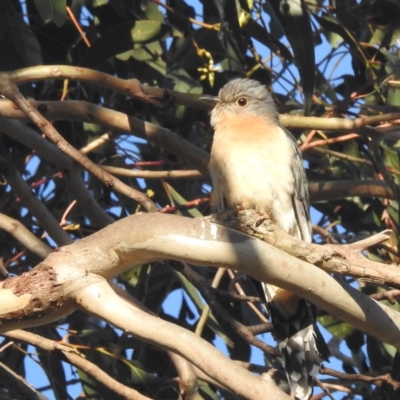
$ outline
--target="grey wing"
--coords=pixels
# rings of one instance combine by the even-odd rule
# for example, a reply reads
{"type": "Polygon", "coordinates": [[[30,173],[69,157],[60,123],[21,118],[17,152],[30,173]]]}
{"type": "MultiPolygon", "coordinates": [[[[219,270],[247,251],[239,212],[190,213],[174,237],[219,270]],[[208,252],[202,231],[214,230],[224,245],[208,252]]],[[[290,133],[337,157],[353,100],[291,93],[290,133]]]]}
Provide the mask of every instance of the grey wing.
{"type": "Polygon", "coordinates": [[[211,178],[212,184],[212,191],[210,197],[210,208],[212,213],[218,213],[222,212],[226,209],[224,187],[223,174],[219,173],[220,169],[218,163],[214,163],[212,157],[209,166],[209,170],[211,178]]]}
{"type": "Polygon", "coordinates": [[[308,182],[303,164],[303,160],[301,152],[294,138],[289,131],[285,130],[285,132],[291,140],[293,147],[293,152],[295,155],[292,160],[291,168],[294,179],[294,187],[293,204],[299,231],[299,238],[310,243],[312,240],[312,227],[309,212],[309,201],[308,182]]]}
{"type": "MultiPolygon", "coordinates": [[[[326,344],[321,349],[317,348],[317,343],[321,344],[317,339],[319,332],[315,324],[315,307],[303,299],[299,299],[297,311],[290,319],[281,318],[279,309],[275,310],[274,302],[270,305],[274,328],[276,338],[285,361],[285,370],[296,399],[307,400],[311,397],[313,386],[313,377],[317,375],[320,364],[320,349],[326,358],[330,352],[325,350],[326,344]]],[[[312,227],[309,212],[309,200],[308,183],[303,164],[302,154],[292,134],[285,130],[292,143],[294,156],[292,160],[291,168],[294,180],[293,205],[298,226],[298,237],[305,241],[312,242],[312,227]]]]}

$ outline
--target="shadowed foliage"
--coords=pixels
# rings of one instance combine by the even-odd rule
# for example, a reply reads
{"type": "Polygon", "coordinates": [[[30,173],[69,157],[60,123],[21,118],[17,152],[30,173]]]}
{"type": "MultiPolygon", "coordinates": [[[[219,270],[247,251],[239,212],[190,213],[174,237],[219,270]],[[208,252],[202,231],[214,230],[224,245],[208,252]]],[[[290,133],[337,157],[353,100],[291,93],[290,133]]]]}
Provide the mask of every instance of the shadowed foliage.
{"type": "MultiPolygon", "coordinates": [[[[207,107],[198,100],[201,94],[216,94],[231,78],[246,77],[262,81],[274,94],[280,113],[294,118],[282,121],[290,127],[302,150],[310,183],[337,182],[337,193],[318,193],[319,202],[313,203],[314,242],[350,243],[386,229],[392,229],[391,241],[364,252],[370,259],[387,264],[399,264],[399,188],[400,172],[398,127],[400,119],[400,3],[395,1],[211,0],[136,0],[0,0],[0,72],[28,68],[19,89],[27,99],[39,101],[82,101],[117,111],[171,131],[203,151],[197,155],[205,163],[213,140],[207,107]],[[29,66],[58,65],[85,67],[123,79],[137,79],[141,85],[166,89],[158,96],[150,91],[150,98],[144,99],[104,87],[104,81],[54,79],[37,69],[38,76],[30,75],[29,66]],[[352,129],[333,122],[323,127],[311,121],[304,129],[303,116],[319,117],[322,124],[333,118],[348,119],[368,118],[368,129],[361,123],[352,129]],[[340,183],[345,180],[359,186],[349,195],[350,185],[341,190],[340,183]],[[387,187],[387,198],[377,189],[387,187]],[[192,95],[178,98],[177,92],[192,95]],[[362,187],[369,182],[368,194],[362,187]]],[[[145,209],[73,162],[69,164],[51,151],[39,151],[30,140],[10,134],[3,124],[7,118],[0,98],[0,174],[0,213],[18,221],[52,247],[61,245],[41,222],[37,207],[18,190],[20,177],[73,241],[86,237],[111,222],[145,209]],[[77,199],[74,173],[101,212],[77,199]]],[[[130,187],[148,195],[161,211],[192,217],[209,214],[210,178],[190,170],[200,169],[200,165],[137,133],[134,126],[130,133],[92,120],[88,111],[85,122],[71,115],[54,119],[53,125],[68,143],[84,152],[94,164],[120,168],[108,171],[130,187]],[[174,179],[167,175],[167,171],[175,171],[174,179]]],[[[226,319],[231,317],[247,326],[263,323],[242,300],[225,294],[235,286],[228,274],[223,275],[218,287],[224,295],[209,289],[216,270],[189,268],[167,261],[132,269],[118,278],[119,285],[160,317],[193,331],[224,349],[231,358],[250,363],[252,344],[226,319]],[[219,303],[204,325],[198,321],[205,312],[204,300],[219,303]]],[[[106,323],[77,312],[58,324],[30,330],[54,341],[65,340],[109,375],[153,399],[180,399],[175,368],[165,351],[122,333],[106,323]]],[[[352,379],[352,374],[380,376],[390,372],[392,379],[400,381],[400,362],[396,349],[319,310],[319,323],[330,342],[334,369],[346,375],[318,376],[335,398],[398,399],[398,386],[382,381],[373,383],[352,379]]],[[[0,352],[0,364],[27,378],[25,360],[31,357],[47,378],[48,383],[28,382],[51,398],[68,399],[82,392],[82,398],[107,399],[121,398],[85,372],[62,365],[63,358],[39,348],[19,343],[0,352]]],[[[11,275],[19,275],[33,268],[41,259],[26,249],[8,232],[0,230],[0,267],[11,275]]],[[[204,399],[238,399],[236,395],[201,378],[198,385],[204,399]]],[[[373,296],[391,290],[342,276],[346,282],[373,296]]],[[[278,368],[278,385],[287,390],[279,356],[265,351],[265,366],[278,368]]],[[[16,398],[19,389],[9,386],[0,366],[0,392],[4,398],[16,398]]],[[[388,306],[400,310],[395,297],[380,295],[388,306]]],[[[237,275],[236,280],[253,295],[251,284],[237,275]]],[[[266,322],[262,339],[274,345],[266,322]]],[[[317,196],[319,185],[311,186],[311,200],[317,196]]],[[[29,122],[28,126],[39,136],[40,130],[29,122]]],[[[11,340],[0,337],[0,348],[11,340]]],[[[259,372],[262,366],[250,366],[259,372]]]]}

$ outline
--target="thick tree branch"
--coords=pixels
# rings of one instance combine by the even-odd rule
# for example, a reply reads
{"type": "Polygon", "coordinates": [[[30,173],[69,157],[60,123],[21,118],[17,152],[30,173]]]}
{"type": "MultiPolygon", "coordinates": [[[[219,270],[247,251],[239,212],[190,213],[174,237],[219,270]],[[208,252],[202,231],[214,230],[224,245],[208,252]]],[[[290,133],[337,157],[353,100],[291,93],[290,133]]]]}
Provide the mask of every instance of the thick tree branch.
{"type": "Polygon", "coordinates": [[[339,181],[313,182],[309,182],[309,189],[311,201],[313,203],[330,200],[334,200],[357,196],[386,198],[396,200],[396,194],[392,191],[387,183],[383,181],[373,180],[341,180],[339,181]]]}
{"type": "MultiPolygon", "coordinates": [[[[202,96],[178,92],[160,88],[144,86],[136,79],[128,80],[121,79],[108,74],[86,68],[76,67],[64,65],[53,65],[51,66],[39,66],[22,69],[6,73],[8,78],[16,84],[53,79],[69,79],[89,83],[109,89],[127,96],[136,98],[145,102],[162,107],[169,104],[179,104],[208,110],[212,108],[208,103],[198,100],[202,96]]],[[[282,115],[281,120],[282,124],[289,129],[294,128],[315,129],[327,131],[354,131],[367,136],[376,137],[381,135],[378,130],[367,126],[377,124],[385,121],[387,122],[399,119],[400,113],[389,113],[387,114],[365,117],[355,119],[310,117],[287,115],[282,115]]]]}
{"type": "MultiPolygon", "coordinates": [[[[134,266],[163,259],[171,259],[188,262],[201,266],[222,266],[246,273],[261,281],[268,282],[300,295],[326,311],[393,346],[400,349],[400,314],[350,287],[344,287],[325,272],[302,260],[297,259],[266,243],[202,219],[190,219],[177,216],[157,214],[147,215],[142,214],[125,218],[82,240],[51,254],[33,270],[19,277],[10,278],[0,283],[0,331],[47,323],[71,312],[76,307],[74,291],[91,285],[92,273],[109,279],[134,266]]],[[[352,266],[342,259],[340,266],[351,270],[352,266]]],[[[389,266],[379,264],[383,270],[389,266]]]]}
{"type": "MultiPolygon", "coordinates": [[[[204,176],[208,176],[208,153],[168,129],[147,122],[117,111],[112,110],[86,102],[79,101],[57,102],[35,102],[31,101],[32,106],[38,109],[41,114],[53,121],[66,119],[91,123],[98,123],[110,129],[129,133],[158,145],[168,151],[197,168],[204,176]]],[[[26,115],[20,111],[15,109],[12,103],[6,100],[0,100],[0,115],[10,118],[26,119],[26,115]]]]}
{"type": "MultiPolygon", "coordinates": [[[[246,376],[212,346],[193,333],[148,314],[143,308],[115,293],[104,278],[109,279],[134,266],[167,258],[191,263],[201,266],[221,266],[247,273],[259,280],[269,282],[298,294],[341,319],[400,349],[400,314],[380,304],[350,287],[344,287],[323,271],[304,261],[295,258],[268,244],[239,232],[220,226],[205,219],[190,219],[171,215],[153,214],[141,214],[125,218],[72,245],[66,246],[51,254],[34,269],[18,277],[9,278],[0,283],[0,332],[6,332],[12,329],[44,324],[69,314],[79,307],[147,341],[177,353],[228,388],[249,398],[259,399],[267,385],[273,399],[287,398],[269,380],[265,382],[254,376],[246,376]]],[[[365,241],[354,246],[358,251],[382,239],[365,241]]],[[[295,246],[305,255],[308,244],[302,243],[295,246]]],[[[280,235],[274,241],[281,244],[280,235]]]]}
{"type": "MultiPolygon", "coordinates": [[[[171,351],[167,351],[168,354],[177,371],[179,378],[180,395],[184,398],[190,400],[202,400],[202,397],[198,391],[198,384],[197,377],[193,365],[184,358],[171,351]]],[[[111,287],[117,295],[135,309],[137,308],[157,318],[158,316],[153,313],[142,304],[140,303],[119,286],[113,282],[109,282],[111,287]]]]}
{"type": "Polygon", "coordinates": [[[180,394],[184,400],[205,400],[200,394],[198,390],[198,382],[193,365],[184,358],[173,352],[169,351],[168,353],[170,358],[174,365],[178,373],[179,379],[180,394]]]}
{"type": "Polygon", "coordinates": [[[280,230],[275,226],[271,222],[265,215],[249,210],[244,210],[237,213],[229,212],[209,217],[213,221],[238,230],[259,238],[270,244],[279,248],[301,259],[318,266],[328,272],[334,272],[342,275],[354,277],[371,283],[396,287],[400,289],[400,269],[396,266],[384,265],[372,261],[366,258],[361,252],[367,248],[373,246],[389,239],[389,232],[385,231],[349,245],[341,245],[325,244],[323,246],[311,243],[307,243],[293,237],[280,230]]]}
{"type": "MultiPolygon", "coordinates": [[[[26,228],[21,222],[9,217],[4,214],[0,213],[0,229],[4,230],[10,234],[23,245],[27,249],[33,253],[37,255],[42,259],[46,258],[53,250],[53,249],[44,243],[26,228]]],[[[0,268],[1,271],[1,265],[0,268]]]]}
{"type": "Polygon", "coordinates": [[[265,393],[269,393],[269,399],[282,400],[291,398],[276,387],[274,381],[266,381],[248,372],[218,351],[216,348],[193,333],[176,325],[169,323],[142,310],[141,306],[137,307],[116,294],[105,280],[98,277],[91,285],[76,292],[76,300],[82,309],[97,317],[104,319],[123,330],[128,330],[137,337],[161,347],[175,352],[189,361],[215,380],[247,399],[259,400],[265,393]]]}

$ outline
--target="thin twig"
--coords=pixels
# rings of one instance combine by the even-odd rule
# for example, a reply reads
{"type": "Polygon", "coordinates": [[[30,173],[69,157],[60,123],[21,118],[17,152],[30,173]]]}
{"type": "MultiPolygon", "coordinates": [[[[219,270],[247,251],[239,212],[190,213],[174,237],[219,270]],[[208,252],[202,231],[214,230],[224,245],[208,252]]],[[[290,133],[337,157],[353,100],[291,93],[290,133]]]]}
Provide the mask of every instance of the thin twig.
{"type": "Polygon", "coordinates": [[[130,169],[111,166],[99,165],[103,170],[109,172],[110,174],[122,176],[135,178],[154,179],[176,179],[199,178],[203,177],[200,171],[196,170],[180,170],[160,171],[156,171],[132,170],[130,169]]]}
{"type": "Polygon", "coordinates": [[[59,356],[63,359],[64,358],[72,365],[83,371],[90,376],[124,398],[132,400],[152,400],[149,398],[141,394],[137,391],[120,383],[114,379],[89,360],[83,357],[71,347],[61,344],[33,333],[21,330],[12,330],[3,335],[19,341],[22,341],[35,346],[59,356]]]}
{"type": "Polygon", "coordinates": [[[390,290],[383,292],[381,292],[370,295],[370,297],[378,301],[383,300],[388,300],[392,305],[396,304],[397,300],[398,299],[395,298],[400,297],[400,290],[396,289],[392,289],[394,290],[390,290]]]}
{"type": "Polygon", "coordinates": [[[215,300],[213,293],[209,290],[209,286],[204,279],[191,268],[186,263],[180,269],[180,271],[199,291],[209,305],[211,310],[222,326],[226,326],[233,330],[249,343],[259,348],[270,355],[279,356],[280,354],[279,350],[273,347],[268,345],[254,336],[250,329],[236,320],[223,308],[219,302],[215,300]]]}
{"type": "Polygon", "coordinates": [[[400,389],[400,382],[393,380],[390,374],[388,374],[377,376],[370,376],[362,374],[350,374],[344,373],[328,368],[321,364],[320,371],[321,374],[333,376],[341,379],[345,379],[351,381],[360,381],[375,384],[376,386],[380,386],[386,384],[390,386],[395,390],[400,389]]]}
{"type": "Polygon", "coordinates": [[[19,91],[17,85],[12,81],[7,73],[2,73],[0,79],[0,92],[7,98],[15,103],[21,111],[23,111],[30,120],[59,148],[70,157],[98,178],[107,186],[111,186],[117,191],[136,201],[148,211],[156,212],[158,209],[153,201],[144,194],[130,187],[110,174],[103,170],[95,164],[87,157],[72,146],[60,135],[50,122],[43,117],[25,98],[19,91]]]}
{"type": "MultiPolygon", "coordinates": [[[[206,304],[203,309],[202,313],[198,321],[195,331],[196,334],[200,336],[203,331],[210,312],[210,305],[206,304]]],[[[211,285],[212,288],[217,288],[219,285],[227,269],[223,268],[218,268],[211,285]]]]}

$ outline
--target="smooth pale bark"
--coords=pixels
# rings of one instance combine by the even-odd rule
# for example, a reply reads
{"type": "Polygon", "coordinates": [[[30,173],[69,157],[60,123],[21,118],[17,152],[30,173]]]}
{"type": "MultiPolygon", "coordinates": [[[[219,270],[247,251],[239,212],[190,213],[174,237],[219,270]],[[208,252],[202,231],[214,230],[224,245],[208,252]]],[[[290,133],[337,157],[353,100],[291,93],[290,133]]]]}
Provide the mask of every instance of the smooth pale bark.
{"type": "MultiPolygon", "coordinates": [[[[134,266],[162,259],[171,259],[185,261],[201,266],[221,266],[244,272],[262,281],[269,282],[301,295],[321,308],[381,340],[400,348],[400,314],[380,304],[352,288],[344,287],[324,271],[304,261],[298,259],[266,243],[236,231],[228,229],[203,219],[191,219],[172,215],[154,214],[142,214],[128,217],[111,225],[87,238],[68,246],[63,247],[58,251],[49,255],[35,270],[51,267],[54,274],[54,290],[62,291],[63,301],[53,308],[53,312],[61,311],[73,298],[70,293],[91,283],[87,273],[97,274],[109,279],[134,266]]],[[[12,321],[1,317],[8,312],[12,290],[4,290],[0,290],[0,330],[4,329],[12,321]]],[[[43,291],[34,291],[40,286],[35,286],[19,294],[41,296],[43,291]]],[[[7,280],[0,284],[0,288],[7,286],[7,280]]],[[[25,313],[25,319],[18,323],[24,323],[28,318],[25,313]]],[[[21,298],[19,298],[20,306],[24,306],[21,298]]],[[[17,311],[19,305],[13,304],[17,311]]]]}
{"type": "Polygon", "coordinates": [[[208,343],[189,331],[151,315],[113,290],[107,281],[124,271],[138,265],[164,259],[174,259],[198,265],[231,268],[248,274],[259,280],[271,283],[299,294],[328,312],[385,342],[390,343],[400,350],[400,314],[380,304],[351,287],[344,287],[327,273],[311,264],[296,258],[260,240],[203,219],[191,219],[178,216],[159,214],[138,214],[121,220],[86,238],[71,245],[65,246],[50,255],[34,269],[22,275],[0,282],[0,332],[48,323],[72,312],[79,307],[145,340],[172,351],[183,357],[224,386],[248,398],[257,399],[267,386],[271,386],[268,390],[269,398],[283,399],[287,397],[268,380],[263,380],[242,369],[208,343]],[[251,391],[246,382],[255,384],[251,391]]]}

